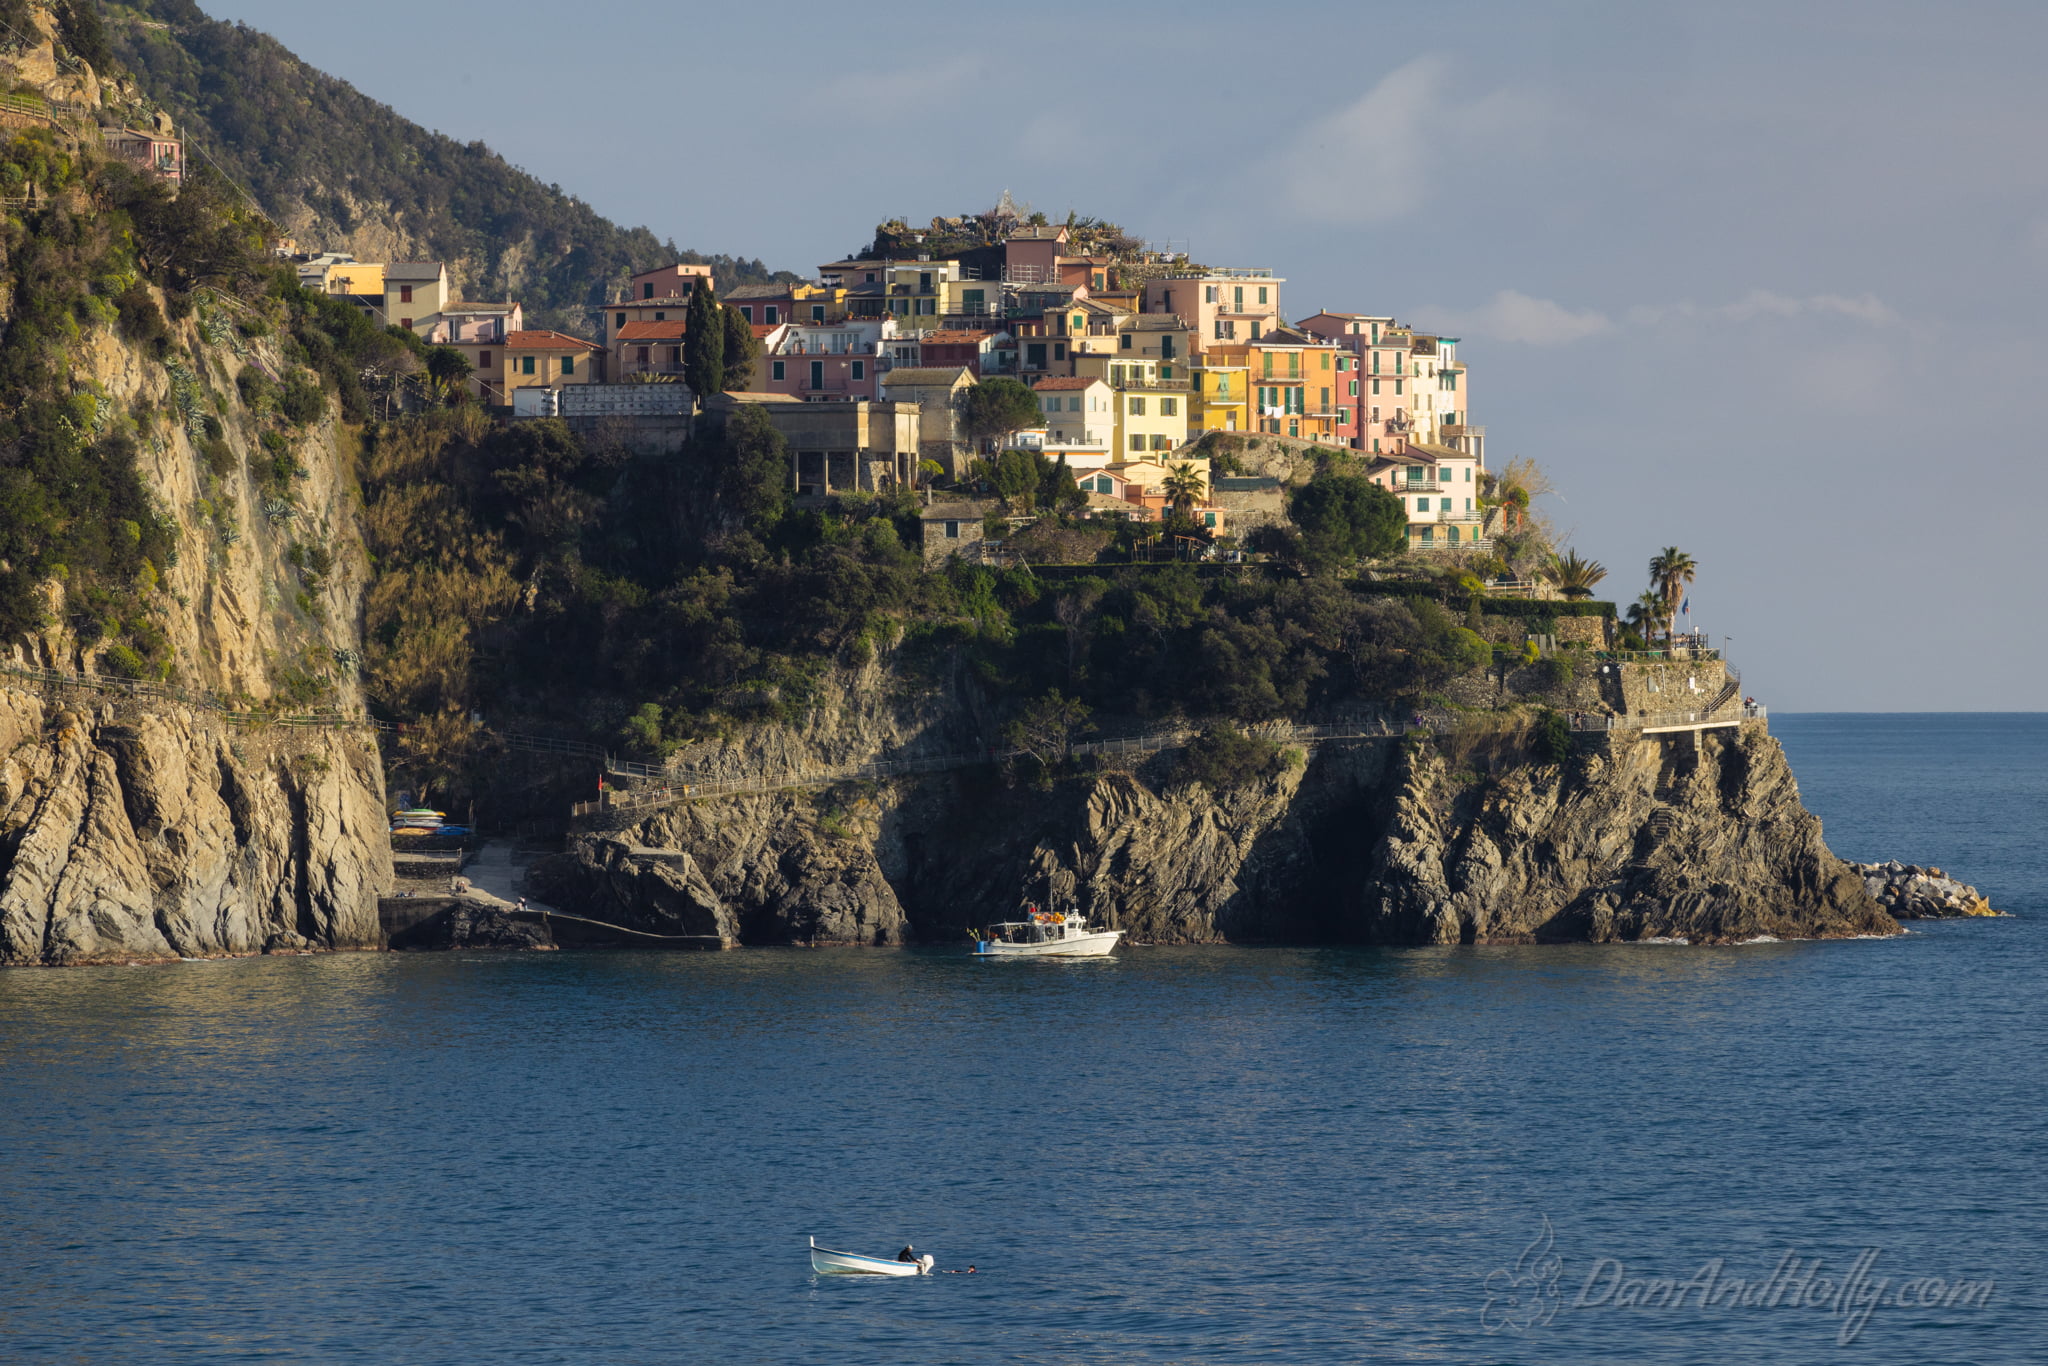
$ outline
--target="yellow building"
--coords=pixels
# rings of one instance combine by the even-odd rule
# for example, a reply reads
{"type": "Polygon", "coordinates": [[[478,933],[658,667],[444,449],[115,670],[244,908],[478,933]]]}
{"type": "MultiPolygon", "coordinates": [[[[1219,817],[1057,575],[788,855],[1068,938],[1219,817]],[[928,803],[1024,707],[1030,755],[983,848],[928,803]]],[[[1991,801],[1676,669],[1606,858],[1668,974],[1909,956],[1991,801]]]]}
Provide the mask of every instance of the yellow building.
{"type": "Polygon", "coordinates": [[[1293,329],[1281,328],[1263,334],[1259,341],[1235,345],[1210,345],[1203,353],[1204,363],[1228,367],[1243,366],[1251,403],[1248,429],[1305,440],[1341,443],[1338,436],[1339,407],[1355,401],[1345,397],[1345,384],[1355,376],[1348,367],[1340,371],[1338,347],[1293,329]]]}
{"type": "Polygon", "coordinates": [[[1123,455],[1161,454],[1175,450],[1188,442],[1188,418],[1191,390],[1187,365],[1147,358],[1128,358],[1119,350],[1096,353],[1076,353],[1071,357],[1076,377],[1103,379],[1114,394],[1115,415],[1114,450],[1123,455]]]}
{"type": "Polygon", "coordinates": [[[1249,413],[1251,390],[1248,367],[1213,347],[1202,356],[1202,363],[1191,371],[1191,383],[1189,426],[1191,436],[1208,431],[1252,431],[1249,413]]]}
{"type": "Polygon", "coordinates": [[[424,336],[433,331],[453,296],[445,266],[438,262],[394,262],[383,266],[384,322],[402,327],[424,336]]]}

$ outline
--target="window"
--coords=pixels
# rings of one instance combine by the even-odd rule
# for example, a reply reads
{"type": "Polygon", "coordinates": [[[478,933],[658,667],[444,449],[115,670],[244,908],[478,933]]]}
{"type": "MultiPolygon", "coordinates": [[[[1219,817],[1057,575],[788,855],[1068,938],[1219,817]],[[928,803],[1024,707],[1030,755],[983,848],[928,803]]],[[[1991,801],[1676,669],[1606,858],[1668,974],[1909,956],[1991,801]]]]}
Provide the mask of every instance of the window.
{"type": "Polygon", "coordinates": [[[1320,390],[1320,401],[1319,412],[1328,412],[1331,407],[1331,389],[1323,386],[1320,390]]]}
{"type": "Polygon", "coordinates": [[[1072,412],[1079,412],[1081,408],[1081,400],[1077,394],[1066,399],[1066,410],[1072,412]]]}
{"type": "Polygon", "coordinates": [[[1151,450],[1162,451],[1170,449],[1172,442],[1163,434],[1153,434],[1150,439],[1151,450]]]}
{"type": "Polygon", "coordinates": [[[1063,360],[1067,359],[1068,354],[1066,342],[1057,342],[1053,344],[1054,348],[1054,360],[1063,360]]]}
{"type": "Polygon", "coordinates": [[[809,387],[814,390],[824,388],[824,366],[822,361],[812,361],[809,365],[809,387]]]}
{"type": "Polygon", "coordinates": [[[1170,397],[1162,397],[1160,401],[1160,415],[1169,417],[1178,415],[1177,399],[1170,397]]]}
{"type": "Polygon", "coordinates": [[[636,347],[636,362],[640,364],[645,365],[650,363],[650,348],[646,346],[636,347]]]}
{"type": "Polygon", "coordinates": [[[1360,393],[1360,386],[1358,381],[1354,379],[1348,382],[1348,397],[1358,397],[1360,393]]]}
{"type": "Polygon", "coordinates": [[[1145,437],[1140,434],[1132,434],[1129,438],[1129,449],[1138,452],[1146,451],[1146,444],[1145,437]]]}
{"type": "Polygon", "coordinates": [[[1204,512],[1204,525],[1209,528],[1214,528],[1217,524],[1217,514],[1213,512],[1204,512]]]}
{"type": "Polygon", "coordinates": [[[526,356],[521,358],[520,374],[533,375],[536,371],[536,358],[532,356],[526,356]]]}
{"type": "Polygon", "coordinates": [[[1258,340],[1262,334],[1262,324],[1255,320],[1250,323],[1250,339],[1254,341],[1258,340]]]}
{"type": "Polygon", "coordinates": [[[1128,413],[1133,416],[1142,416],[1146,414],[1146,398],[1133,396],[1128,400],[1128,413]]]}
{"type": "Polygon", "coordinates": [[[1043,401],[1042,405],[1045,411],[1051,412],[1058,411],[1060,406],[1060,401],[1057,396],[1048,396],[1043,401]]]}
{"type": "Polygon", "coordinates": [[[1233,304],[1234,308],[1241,311],[1244,303],[1244,291],[1243,287],[1234,287],[1233,294],[1233,304]]]}
{"type": "Polygon", "coordinates": [[[869,283],[873,283],[877,281],[877,276],[875,272],[866,272],[864,282],[869,283]]]}
{"type": "Polygon", "coordinates": [[[1468,466],[1464,468],[1464,482],[1472,482],[1472,467],[1468,466]]]}
{"type": "Polygon", "coordinates": [[[1133,349],[1133,336],[1129,333],[1121,333],[1119,340],[1119,349],[1124,350],[1129,350],[1133,349]]]}
{"type": "Polygon", "coordinates": [[[1270,378],[1274,372],[1274,357],[1271,352],[1262,353],[1263,375],[1270,378]]]}
{"type": "Polygon", "coordinates": [[[1397,378],[1394,382],[1394,391],[1397,396],[1401,395],[1403,391],[1403,381],[1397,378]]]}
{"type": "Polygon", "coordinates": [[[945,525],[945,534],[947,538],[954,539],[958,539],[960,524],[957,520],[948,520],[945,525]]]}
{"type": "Polygon", "coordinates": [[[409,303],[413,302],[413,286],[409,285],[400,285],[400,302],[405,303],[409,303]]]}
{"type": "Polygon", "coordinates": [[[1299,378],[1302,372],[1301,365],[1301,355],[1297,352],[1288,352],[1288,375],[1292,378],[1299,378]]]}
{"type": "Polygon", "coordinates": [[[976,289],[963,291],[963,303],[970,307],[970,311],[980,312],[979,306],[985,302],[985,291],[976,289]]]}
{"type": "Polygon", "coordinates": [[[919,272],[919,294],[928,294],[933,291],[933,272],[919,272]]]}
{"type": "Polygon", "coordinates": [[[918,299],[916,312],[921,315],[935,315],[937,299],[927,297],[918,299]]]}
{"type": "Polygon", "coordinates": [[[1025,368],[1032,369],[1045,369],[1047,362],[1046,358],[1047,348],[1044,343],[1027,343],[1025,349],[1025,368]]]}
{"type": "Polygon", "coordinates": [[[826,309],[824,305],[819,305],[815,304],[811,306],[811,321],[818,323],[823,323],[826,318],[826,309]]]}
{"type": "Polygon", "coordinates": [[[561,358],[560,373],[565,376],[575,374],[575,361],[573,357],[565,356],[561,358]]]}
{"type": "Polygon", "coordinates": [[[1373,453],[1380,453],[1380,440],[1376,438],[1372,440],[1372,448],[1373,453]]]}
{"type": "Polygon", "coordinates": [[[754,314],[752,305],[742,305],[738,307],[744,319],[751,325],[754,321],[754,314]]]}
{"type": "Polygon", "coordinates": [[[626,324],[627,318],[627,313],[620,312],[615,315],[615,326],[621,328],[626,324]]]}
{"type": "Polygon", "coordinates": [[[1438,477],[1440,482],[1452,482],[1452,471],[1447,467],[1438,469],[1438,477]]]}
{"type": "Polygon", "coordinates": [[[654,285],[651,283],[643,283],[642,288],[642,299],[654,297],[654,285]]]}
{"type": "Polygon", "coordinates": [[[1288,436],[1295,438],[1299,438],[1299,422],[1291,418],[1288,420],[1288,436]]]}
{"type": "Polygon", "coordinates": [[[481,370],[490,368],[492,364],[492,352],[485,350],[478,351],[477,368],[481,370]]]}
{"type": "Polygon", "coordinates": [[[1467,497],[1464,501],[1464,510],[1468,513],[1473,510],[1473,500],[1467,497]]]}
{"type": "Polygon", "coordinates": [[[1448,539],[1451,544],[1457,544],[1460,539],[1459,529],[1453,526],[1448,529],[1448,539]]]}
{"type": "Polygon", "coordinates": [[[659,321],[665,320],[665,311],[661,310],[657,310],[654,314],[654,320],[659,321]]]}
{"type": "Polygon", "coordinates": [[[1426,526],[1420,528],[1420,540],[1423,545],[1431,545],[1433,542],[1433,528],[1426,526]]]}
{"type": "Polygon", "coordinates": [[[1257,291],[1257,300],[1259,304],[1263,305],[1268,302],[1268,291],[1267,287],[1259,287],[1257,291]]]}
{"type": "Polygon", "coordinates": [[[1213,285],[1204,286],[1204,302],[1210,304],[1214,304],[1218,302],[1218,287],[1213,285]]]}
{"type": "Polygon", "coordinates": [[[1327,370],[1331,369],[1331,354],[1327,352],[1320,353],[1321,363],[1320,369],[1327,370]]]}
{"type": "Polygon", "coordinates": [[[778,325],[780,321],[778,306],[769,305],[764,307],[764,323],[771,326],[778,325]]]}
{"type": "Polygon", "coordinates": [[[1228,398],[1230,391],[1230,376],[1226,374],[1217,374],[1216,379],[1216,394],[1218,398],[1228,398]]]}
{"type": "Polygon", "coordinates": [[[786,380],[786,363],[780,360],[772,361],[771,373],[774,380],[781,381],[786,380]]]}
{"type": "Polygon", "coordinates": [[[669,364],[676,366],[681,366],[683,357],[682,356],[683,348],[680,346],[671,346],[669,349],[669,364]]]}
{"type": "Polygon", "coordinates": [[[411,330],[413,326],[413,319],[409,317],[404,317],[400,319],[400,326],[407,330],[411,330]]]}
{"type": "Polygon", "coordinates": [[[1374,423],[1380,422],[1381,418],[1381,410],[1377,405],[1371,407],[1370,412],[1370,421],[1374,423]]]}
{"type": "Polygon", "coordinates": [[[1339,406],[1336,411],[1339,427],[1345,427],[1350,425],[1352,421],[1352,409],[1345,406],[1339,406]]]}
{"type": "Polygon", "coordinates": [[[1103,272],[1094,272],[1092,275],[1092,288],[1099,291],[1105,289],[1105,276],[1103,272]]]}
{"type": "Polygon", "coordinates": [[[865,362],[861,360],[853,360],[851,364],[851,378],[856,381],[861,381],[865,379],[865,362]]]}

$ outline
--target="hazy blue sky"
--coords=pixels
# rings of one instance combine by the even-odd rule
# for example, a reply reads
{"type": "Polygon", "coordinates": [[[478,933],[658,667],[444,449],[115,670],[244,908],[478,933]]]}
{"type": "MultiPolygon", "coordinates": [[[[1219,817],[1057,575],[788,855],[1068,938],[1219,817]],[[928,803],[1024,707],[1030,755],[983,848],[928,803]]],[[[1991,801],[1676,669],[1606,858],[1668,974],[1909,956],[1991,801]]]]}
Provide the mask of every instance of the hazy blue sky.
{"type": "Polygon", "coordinates": [[[1675,542],[1699,558],[1695,624],[1730,637],[1751,692],[1784,710],[2043,709],[2040,559],[2048,485],[2038,453],[2048,401],[2040,307],[2048,274],[2047,5],[1979,3],[1658,4],[1626,2],[1105,6],[1063,11],[975,4],[584,5],[356,0],[345,11],[291,0],[202,0],[213,14],[248,22],[424,125],[491,145],[609,215],[700,249],[739,252],[803,271],[863,244],[873,222],[982,209],[1004,189],[1054,215],[1078,208],[1221,264],[1275,266],[1295,318],[1324,307],[1392,314],[1460,334],[1492,460],[1532,455],[1558,484],[1550,516],[1610,572],[1607,596],[1633,598],[1654,549],[1675,542]]]}

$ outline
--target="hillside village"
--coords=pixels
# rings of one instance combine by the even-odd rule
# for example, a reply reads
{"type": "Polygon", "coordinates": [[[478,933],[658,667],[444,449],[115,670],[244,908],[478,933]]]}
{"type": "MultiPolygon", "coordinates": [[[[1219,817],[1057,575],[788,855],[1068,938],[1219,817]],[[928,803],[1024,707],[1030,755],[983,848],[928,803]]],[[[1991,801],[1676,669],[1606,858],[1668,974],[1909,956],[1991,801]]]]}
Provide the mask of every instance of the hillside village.
{"type": "Polygon", "coordinates": [[[1100,236],[998,210],[982,216],[981,246],[946,240],[944,218],[930,232],[877,232],[879,251],[824,263],[810,283],[742,285],[720,294],[710,266],[675,263],[633,274],[615,298],[593,311],[588,335],[525,327],[519,301],[465,301],[440,262],[362,263],[340,253],[302,254],[296,266],[306,288],[347,298],[377,319],[463,356],[469,395],[515,420],[550,416],[583,423],[618,419],[685,440],[692,416],[759,405],[791,446],[791,489],[800,497],[928,486],[928,558],[983,554],[984,504],[966,498],[977,460],[1000,449],[1032,451],[1072,472],[1089,517],[1164,524],[1177,509],[1205,543],[1236,542],[1281,512],[1282,480],[1244,469],[1232,437],[1269,438],[1271,449],[1346,451],[1403,503],[1410,550],[1479,551],[1514,508],[1492,500],[1484,428],[1471,421],[1469,376],[1453,338],[1416,330],[1387,315],[1322,309],[1290,322],[1281,302],[1285,278],[1269,267],[1209,267],[1114,236],[1106,252],[1100,236]],[[688,386],[689,317],[700,290],[737,316],[758,355],[727,359],[725,392],[698,396],[688,386]],[[1036,399],[1038,420],[991,437],[969,430],[970,391],[995,379],[1023,384],[1036,399]]]}

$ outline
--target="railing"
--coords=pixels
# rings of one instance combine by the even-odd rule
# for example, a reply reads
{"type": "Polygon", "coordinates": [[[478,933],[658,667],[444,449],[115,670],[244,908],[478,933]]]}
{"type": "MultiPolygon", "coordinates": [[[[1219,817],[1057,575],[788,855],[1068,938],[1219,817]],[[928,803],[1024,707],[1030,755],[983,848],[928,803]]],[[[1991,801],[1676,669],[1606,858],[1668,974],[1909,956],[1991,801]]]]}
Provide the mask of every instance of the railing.
{"type": "Polygon", "coordinates": [[[1723,654],[1719,649],[1682,647],[1677,649],[1659,650],[1604,650],[1595,652],[1595,659],[1603,662],[1632,663],[1718,661],[1723,659],[1723,654]]]}
{"type": "Polygon", "coordinates": [[[1131,379],[1109,381],[1113,389],[1176,392],[1188,392],[1191,382],[1183,380],[1131,379]]]}
{"type": "MultiPolygon", "coordinates": [[[[981,750],[842,766],[824,766],[728,777],[707,777],[680,771],[641,770],[669,780],[659,786],[609,792],[601,800],[574,804],[571,815],[578,818],[646,810],[678,802],[731,796],[768,794],[795,788],[907,776],[1027,758],[1027,750],[990,748],[981,750]]],[[[1251,728],[1254,736],[1280,744],[1359,742],[1456,731],[1459,713],[1430,711],[1413,713],[1408,721],[1373,718],[1317,725],[1277,724],[1251,728]]],[[[1147,755],[1183,746],[1200,733],[1196,728],[1182,727],[1072,744],[1059,757],[1147,755]]],[[[1674,713],[1667,716],[1571,716],[1571,729],[1582,732],[1623,731],[1683,722],[1670,719],[1699,713],[1674,713]]],[[[1763,707],[1744,707],[1743,718],[1763,718],[1763,707]]]]}
{"type": "Polygon", "coordinates": [[[1475,523],[1483,521],[1484,513],[1476,510],[1470,510],[1461,512],[1438,510],[1435,515],[1437,523],[1475,523]]]}
{"type": "Polygon", "coordinates": [[[99,693],[169,701],[216,712],[232,723],[247,725],[272,724],[291,726],[364,726],[370,724],[364,717],[331,709],[299,714],[275,713],[236,707],[209,691],[183,688],[167,684],[102,675],[10,665],[0,665],[0,676],[11,676],[51,686],[68,687],[99,693]]]}
{"type": "Polygon", "coordinates": [[[1702,709],[1627,716],[1596,715],[1575,713],[1569,717],[1570,730],[1582,733],[1607,733],[1630,730],[1653,730],[1703,726],[1736,725],[1743,720],[1767,720],[1767,707],[1750,702],[1733,709],[1702,709]]]}
{"type": "Polygon", "coordinates": [[[1413,481],[1397,481],[1389,485],[1390,490],[1396,493],[1414,492],[1419,493],[1437,493],[1444,487],[1434,480],[1415,480],[1413,481]]]}

